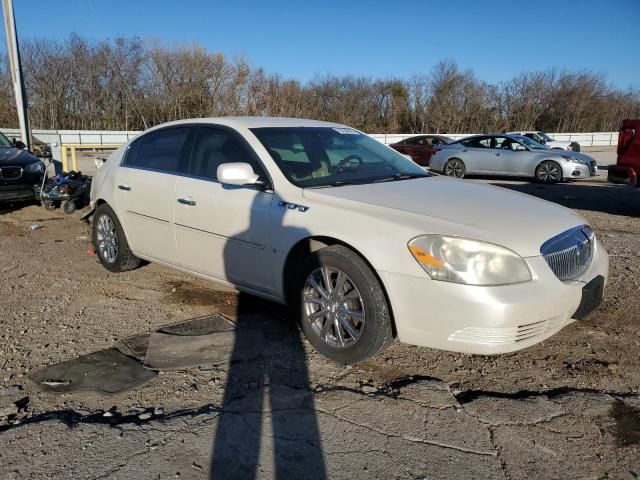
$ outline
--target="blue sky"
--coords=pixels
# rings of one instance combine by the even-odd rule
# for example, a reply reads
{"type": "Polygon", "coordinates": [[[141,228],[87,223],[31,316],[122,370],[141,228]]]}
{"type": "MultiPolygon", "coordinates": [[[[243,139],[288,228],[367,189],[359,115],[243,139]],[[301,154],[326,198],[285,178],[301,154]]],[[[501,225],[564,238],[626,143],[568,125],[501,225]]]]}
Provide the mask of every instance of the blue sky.
{"type": "Polygon", "coordinates": [[[72,32],[94,39],[132,36],[160,40],[168,44],[196,42],[213,51],[220,51],[228,55],[245,54],[255,66],[304,81],[324,73],[407,78],[413,74],[427,72],[439,59],[452,59],[465,69],[472,69],[480,79],[492,82],[507,80],[519,72],[553,68],[603,72],[608,81],[621,88],[640,87],[640,0],[622,0],[454,1],[300,0],[294,1],[272,0],[253,1],[203,0],[13,0],[20,38],[65,38],[72,32]]]}

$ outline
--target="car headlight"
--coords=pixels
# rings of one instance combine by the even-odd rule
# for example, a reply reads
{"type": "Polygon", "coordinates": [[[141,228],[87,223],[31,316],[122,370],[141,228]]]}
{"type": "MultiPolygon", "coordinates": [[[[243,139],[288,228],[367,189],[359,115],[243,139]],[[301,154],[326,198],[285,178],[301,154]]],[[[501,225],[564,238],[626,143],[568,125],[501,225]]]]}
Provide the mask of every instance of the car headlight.
{"type": "Polygon", "coordinates": [[[588,160],[574,157],[566,155],[562,155],[562,159],[563,158],[572,163],[587,164],[589,163],[588,160]]]}
{"type": "Polygon", "coordinates": [[[408,243],[409,250],[417,261],[432,279],[442,281],[472,285],[482,285],[487,286],[512,284],[530,281],[532,277],[526,262],[516,253],[506,248],[489,243],[465,238],[440,235],[424,235],[415,238],[408,243]]]}
{"type": "Polygon", "coordinates": [[[44,162],[39,161],[30,164],[25,167],[23,171],[30,173],[42,173],[45,171],[45,167],[43,163],[44,162]]]}

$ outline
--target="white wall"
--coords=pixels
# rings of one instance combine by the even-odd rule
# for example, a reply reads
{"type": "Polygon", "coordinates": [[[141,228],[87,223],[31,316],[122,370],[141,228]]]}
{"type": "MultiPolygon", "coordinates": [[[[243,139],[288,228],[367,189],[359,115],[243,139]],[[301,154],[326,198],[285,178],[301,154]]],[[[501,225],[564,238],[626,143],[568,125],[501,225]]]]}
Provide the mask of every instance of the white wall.
{"type": "MultiPolygon", "coordinates": [[[[52,149],[53,159],[60,160],[61,146],[63,144],[90,145],[94,144],[103,145],[120,145],[125,143],[130,139],[140,133],[139,131],[103,131],[81,130],[42,130],[36,129],[31,132],[37,139],[50,145],[52,149]]],[[[11,128],[0,128],[0,131],[10,138],[20,138],[20,130],[11,128]]]]}
{"type": "MultiPolygon", "coordinates": [[[[60,159],[60,144],[84,144],[117,145],[125,143],[141,132],[138,131],[102,131],[80,130],[33,130],[33,135],[40,140],[51,145],[54,159],[60,159]]],[[[576,141],[583,147],[600,146],[617,146],[618,132],[594,132],[590,133],[549,133],[554,139],[576,141]]],[[[371,134],[372,137],[385,144],[393,143],[417,134],[381,134],[371,134]]],[[[0,128],[0,131],[9,137],[21,138],[19,129],[9,128],[0,128]]],[[[458,134],[446,134],[446,136],[456,139],[470,135],[473,133],[462,133],[458,134]]]]}

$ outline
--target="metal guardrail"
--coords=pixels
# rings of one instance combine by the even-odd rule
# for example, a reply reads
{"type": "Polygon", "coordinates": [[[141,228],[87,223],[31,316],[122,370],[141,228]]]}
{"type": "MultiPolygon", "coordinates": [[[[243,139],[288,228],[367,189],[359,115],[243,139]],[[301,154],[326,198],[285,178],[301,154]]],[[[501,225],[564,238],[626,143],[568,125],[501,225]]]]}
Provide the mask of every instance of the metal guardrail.
{"type": "Polygon", "coordinates": [[[121,146],[121,144],[115,144],[111,145],[107,144],[61,144],[61,157],[60,157],[63,167],[63,171],[67,172],[73,170],[78,171],[77,151],[87,150],[100,151],[108,150],[111,151],[115,150],[121,146]]]}

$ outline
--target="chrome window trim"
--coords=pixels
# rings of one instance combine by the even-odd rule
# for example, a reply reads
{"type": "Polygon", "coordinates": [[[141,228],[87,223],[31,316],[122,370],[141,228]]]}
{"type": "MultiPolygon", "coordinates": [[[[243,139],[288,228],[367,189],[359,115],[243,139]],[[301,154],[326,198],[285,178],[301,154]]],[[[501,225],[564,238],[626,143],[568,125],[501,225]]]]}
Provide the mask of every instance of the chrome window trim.
{"type": "Polygon", "coordinates": [[[231,126],[214,123],[198,122],[192,123],[183,123],[156,129],[142,133],[130,141],[124,151],[118,167],[171,175],[205,181],[222,185],[217,179],[193,175],[188,173],[190,160],[191,155],[197,139],[197,131],[199,127],[210,128],[217,128],[228,132],[237,138],[253,155],[254,159],[260,167],[267,180],[267,188],[262,188],[250,185],[245,186],[245,188],[251,188],[266,193],[274,193],[275,187],[271,174],[260,156],[246,139],[243,134],[231,126]],[[186,142],[190,142],[189,149],[186,160],[186,172],[170,170],[158,169],[151,167],[143,167],[135,165],[127,164],[127,158],[131,151],[133,146],[142,142],[145,136],[158,131],[170,129],[177,127],[185,127],[193,130],[188,134],[184,147],[186,147],[186,142]]]}
{"type": "MultiPolygon", "coordinates": [[[[151,168],[147,167],[140,167],[121,164],[119,167],[122,168],[126,168],[134,170],[148,171],[149,172],[186,178],[203,181],[219,185],[225,185],[215,180],[206,177],[202,177],[191,175],[187,173],[177,172],[158,169],[151,168]]],[[[274,193],[273,188],[261,188],[257,186],[253,185],[243,185],[236,188],[244,188],[251,189],[259,191],[263,193],[274,193]]]]}

